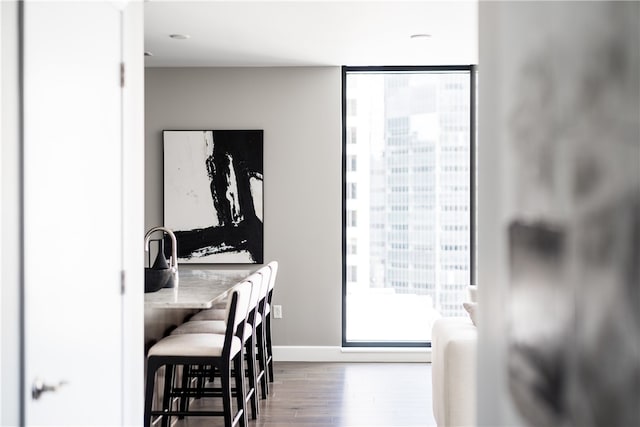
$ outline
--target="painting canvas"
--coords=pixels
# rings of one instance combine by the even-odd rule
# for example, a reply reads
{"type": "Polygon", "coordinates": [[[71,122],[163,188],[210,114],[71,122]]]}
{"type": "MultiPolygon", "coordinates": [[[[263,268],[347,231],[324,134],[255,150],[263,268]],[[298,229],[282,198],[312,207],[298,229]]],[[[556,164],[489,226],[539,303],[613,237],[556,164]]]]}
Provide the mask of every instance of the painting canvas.
{"type": "MultiPolygon", "coordinates": [[[[516,13],[522,21],[509,22],[519,35],[524,25],[532,25],[525,33],[537,35],[513,46],[510,72],[505,81],[510,90],[505,149],[511,173],[508,177],[511,204],[507,234],[509,249],[509,303],[507,307],[507,353],[508,385],[513,404],[527,426],[640,426],[640,309],[640,124],[640,96],[639,3],[574,3],[547,5],[543,16],[554,19],[531,19],[532,13],[516,13]],[[571,28],[556,23],[572,21],[571,28]]],[[[543,10],[537,4],[526,12],[543,10]]],[[[518,4],[512,9],[522,12],[518,4]]]]}
{"type": "Polygon", "coordinates": [[[165,130],[163,134],[164,150],[164,225],[174,231],[178,244],[178,259],[180,263],[222,263],[227,264],[250,263],[263,263],[263,130],[165,130]]]}

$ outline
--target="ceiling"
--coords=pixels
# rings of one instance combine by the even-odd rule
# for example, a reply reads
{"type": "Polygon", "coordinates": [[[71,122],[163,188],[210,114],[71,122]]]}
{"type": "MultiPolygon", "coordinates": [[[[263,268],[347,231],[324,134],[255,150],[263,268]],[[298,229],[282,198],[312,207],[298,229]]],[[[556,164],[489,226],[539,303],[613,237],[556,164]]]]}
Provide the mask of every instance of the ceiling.
{"type": "Polygon", "coordinates": [[[423,65],[455,65],[477,63],[477,3],[473,1],[402,1],[398,0],[376,1],[307,1],[303,0],[275,1],[264,0],[260,1],[183,1],[149,0],[144,3],[145,11],[145,50],[154,55],[145,57],[145,67],[324,66],[423,65]],[[185,40],[171,39],[169,34],[185,34],[191,37],[185,40]],[[410,38],[414,34],[429,34],[430,37],[410,38]]]}

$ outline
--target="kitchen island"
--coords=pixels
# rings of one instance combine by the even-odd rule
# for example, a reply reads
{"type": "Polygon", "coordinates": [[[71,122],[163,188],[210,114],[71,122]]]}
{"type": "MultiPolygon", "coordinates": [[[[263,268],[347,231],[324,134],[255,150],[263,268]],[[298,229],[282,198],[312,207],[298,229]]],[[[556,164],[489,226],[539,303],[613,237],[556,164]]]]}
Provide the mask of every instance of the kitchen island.
{"type": "Polygon", "coordinates": [[[186,318],[200,310],[212,307],[215,302],[224,300],[228,294],[229,290],[235,285],[251,274],[254,270],[229,269],[229,270],[193,268],[181,266],[178,271],[178,286],[174,288],[165,288],[144,295],[145,315],[145,354],[147,348],[166,334],[168,330],[184,322],[186,318]]]}

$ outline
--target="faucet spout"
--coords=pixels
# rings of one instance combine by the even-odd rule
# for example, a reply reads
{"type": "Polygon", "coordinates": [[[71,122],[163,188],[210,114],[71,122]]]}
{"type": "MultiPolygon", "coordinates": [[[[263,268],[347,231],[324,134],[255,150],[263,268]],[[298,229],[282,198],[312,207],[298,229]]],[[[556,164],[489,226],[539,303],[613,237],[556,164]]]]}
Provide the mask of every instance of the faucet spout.
{"type": "Polygon", "coordinates": [[[157,226],[152,228],[146,233],[144,241],[145,251],[148,252],[150,239],[152,234],[157,231],[161,231],[169,235],[171,239],[172,245],[172,253],[170,261],[170,267],[176,274],[178,269],[177,252],[177,240],[174,233],[169,229],[161,226],[157,226]]]}

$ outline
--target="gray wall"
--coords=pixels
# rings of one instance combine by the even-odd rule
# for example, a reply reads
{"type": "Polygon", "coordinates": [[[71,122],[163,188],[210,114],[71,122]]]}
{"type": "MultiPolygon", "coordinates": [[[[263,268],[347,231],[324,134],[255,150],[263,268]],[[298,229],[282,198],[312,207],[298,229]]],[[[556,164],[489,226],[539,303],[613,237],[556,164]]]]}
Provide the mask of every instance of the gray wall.
{"type": "Polygon", "coordinates": [[[145,78],[145,210],[146,229],[162,223],[162,129],[264,129],[264,209],[265,261],[279,260],[280,266],[274,301],[283,306],[283,319],[273,321],[274,346],[341,346],[341,70],[337,67],[294,68],[147,68],[145,78]]]}

